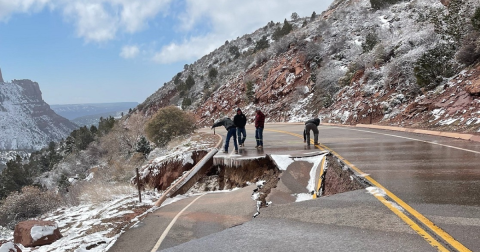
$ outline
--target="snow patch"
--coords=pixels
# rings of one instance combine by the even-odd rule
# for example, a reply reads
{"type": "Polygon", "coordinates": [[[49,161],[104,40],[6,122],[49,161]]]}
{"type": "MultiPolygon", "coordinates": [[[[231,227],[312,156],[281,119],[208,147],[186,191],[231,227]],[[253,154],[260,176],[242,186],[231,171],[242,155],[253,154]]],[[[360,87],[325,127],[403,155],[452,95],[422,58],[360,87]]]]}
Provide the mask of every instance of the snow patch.
{"type": "Polygon", "coordinates": [[[43,237],[50,236],[48,235],[53,235],[54,231],[58,228],[57,225],[53,225],[55,226],[35,226],[31,228],[31,236],[34,242],[35,241],[36,241],[43,237]]]}
{"type": "Polygon", "coordinates": [[[290,157],[290,155],[271,155],[272,160],[273,159],[279,170],[283,170],[283,171],[287,170],[288,166],[289,166],[294,162],[293,158],[290,157]]]}

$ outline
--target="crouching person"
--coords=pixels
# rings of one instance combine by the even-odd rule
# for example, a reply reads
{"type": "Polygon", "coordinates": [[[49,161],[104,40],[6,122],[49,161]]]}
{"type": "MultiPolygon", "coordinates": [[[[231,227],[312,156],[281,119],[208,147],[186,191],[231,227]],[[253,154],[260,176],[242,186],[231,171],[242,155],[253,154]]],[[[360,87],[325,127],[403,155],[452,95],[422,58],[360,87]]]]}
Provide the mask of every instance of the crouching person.
{"type": "Polygon", "coordinates": [[[227,131],[227,136],[225,141],[225,145],[223,153],[228,153],[229,142],[231,137],[233,137],[233,141],[235,149],[235,154],[238,154],[238,149],[236,133],[236,126],[233,121],[229,118],[225,117],[227,118],[222,119],[219,121],[213,124],[212,129],[216,127],[223,126],[224,126],[227,131]]]}
{"type": "Polygon", "coordinates": [[[305,128],[303,133],[304,137],[304,144],[306,141],[307,145],[310,145],[310,131],[313,131],[314,137],[314,145],[318,145],[318,136],[319,134],[318,127],[320,123],[320,119],[318,118],[314,118],[305,122],[305,128]]]}

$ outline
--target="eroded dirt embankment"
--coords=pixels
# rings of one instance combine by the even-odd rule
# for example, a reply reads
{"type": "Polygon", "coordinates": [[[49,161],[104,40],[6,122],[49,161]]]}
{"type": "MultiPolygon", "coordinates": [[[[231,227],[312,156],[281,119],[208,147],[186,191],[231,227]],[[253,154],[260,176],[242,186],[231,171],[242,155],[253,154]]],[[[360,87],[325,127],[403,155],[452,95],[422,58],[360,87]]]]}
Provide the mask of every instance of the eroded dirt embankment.
{"type": "MultiPolygon", "coordinates": [[[[140,185],[143,187],[148,187],[159,191],[163,191],[167,189],[175,180],[182,176],[184,172],[188,171],[194,167],[208,152],[203,150],[198,151],[194,151],[166,157],[160,161],[155,161],[149,164],[142,169],[140,176],[140,185]]],[[[132,183],[136,185],[138,182],[136,177],[132,178],[132,183]]]]}
{"type": "Polygon", "coordinates": [[[361,189],[365,188],[365,184],[361,182],[360,178],[356,177],[354,173],[348,168],[341,163],[336,156],[328,155],[327,158],[327,167],[325,177],[325,186],[323,191],[322,196],[327,196],[350,191],[361,189]]]}

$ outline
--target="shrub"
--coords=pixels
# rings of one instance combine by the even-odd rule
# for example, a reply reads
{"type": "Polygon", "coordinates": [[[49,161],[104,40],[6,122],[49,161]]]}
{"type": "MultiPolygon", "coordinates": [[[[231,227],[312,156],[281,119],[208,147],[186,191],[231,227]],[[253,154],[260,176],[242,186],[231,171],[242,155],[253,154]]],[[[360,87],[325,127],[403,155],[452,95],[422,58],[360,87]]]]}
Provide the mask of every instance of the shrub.
{"type": "Polygon", "coordinates": [[[374,33],[368,33],[365,40],[366,41],[362,43],[363,54],[364,53],[371,51],[375,46],[378,42],[378,39],[376,34],[374,33]]]}
{"type": "Polygon", "coordinates": [[[186,89],[188,90],[192,88],[195,84],[195,81],[193,77],[191,76],[193,75],[189,75],[187,78],[186,82],[185,80],[186,89]]]}
{"type": "Polygon", "coordinates": [[[279,40],[279,41],[274,44],[273,48],[276,55],[278,55],[288,51],[291,41],[291,40],[288,36],[279,40]]]}
{"type": "Polygon", "coordinates": [[[414,74],[416,78],[418,86],[428,89],[426,90],[430,90],[434,88],[442,82],[444,77],[448,78],[449,77],[453,76],[454,72],[453,66],[450,60],[452,58],[454,51],[450,46],[442,44],[426,52],[415,62],[414,67],[414,74]]]}
{"type": "Polygon", "coordinates": [[[174,78],[174,84],[177,85],[179,84],[180,80],[180,78],[182,74],[180,71],[179,74],[178,72],[174,78]]]}
{"type": "Polygon", "coordinates": [[[183,111],[178,108],[173,106],[169,106],[161,109],[147,122],[145,129],[146,134],[149,139],[153,142],[159,146],[165,146],[171,140],[176,137],[187,134],[191,133],[195,128],[195,120],[193,116],[183,111]]]}
{"type": "Polygon", "coordinates": [[[184,110],[192,104],[192,99],[187,97],[185,97],[182,102],[182,106],[181,106],[183,110],[184,110]]]}
{"type": "Polygon", "coordinates": [[[217,69],[212,67],[209,71],[209,74],[208,75],[210,79],[214,79],[216,78],[218,74],[218,70],[217,69]]]}
{"type": "Polygon", "coordinates": [[[390,5],[392,5],[401,1],[403,0],[370,0],[371,6],[374,10],[378,10],[386,7],[390,5]]]}
{"type": "Polygon", "coordinates": [[[267,61],[268,57],[266,52],[261,52],[257,54],[256,53],[255,60],[255,61],[257,65],[261,65],[262,63],[267,61]]]}
{"type": "Polygon", "coordinates": [[[269,43],[267,39],[267,37],[265,34],[260,40],[256,41],[255,46],[254,52],[255,50],[255,52],[265,49],[269,47],[269,43]]]}
{"type": "Polygon", "coordinates": [[[316,17],[316,13],[314,10],[313,12],[310,19],[312,22],[316,17]]]}
{"type": "Polygon", "coordinates": [[[239,48],[236,46],[230,46],[229,48],[229,52],[235,59],[239,57],[240,55],[239,48]]]}
{"type": "Polygon", "coordinates": [[[0,225],[12,228],[19,222],[47,213],[47,212],[57,208],[62,205],[62,201],[54,192],[48,191],[41,191],[38,187],[28,186],[22,188],[21,192],[15,192],[11,194],[5,199],[0,207],[0,225]]]}
{"type": "Polygon", "coordinates": [[[145,137],[146,136],[141,136],[136,145],[135,151],[141,153],[145,156],[149,154],[150,153],[152,149],[149,142],[148,141],[145,137]]]}
{"type": "Polygon", "coordinates": [[[252,81],[247,81],[245,84],[245,90],[246,90],[245,94],[247,98],[247,100],[251,102],[253,101],[255,97],[254,86],[254,82],[252,81]]]}
{"type": "Polygon", "coordinates": [[[273,34],[271,39],[278,40],[282,37],[288,34],[293,30],[293,26],[285,19],[282,28],[277,28],[273,34]]]}
{"type": "Polygon", "coordinates": [[[466,36],[463,40],[460,48],[456,55],[456,57],[457,61],[468,66],[469,65],[473,64],[476,60],[480,58],[480,33],[476,31],[474,31],[466,36]]]}
{"type": "Polygon", "coordinates": [[[472,26],[477,30],[480,31],[480,7],[477,7],[474,13],[474,14],[471,19],[472,26]]]}
{"type": "Polygon", "coordinates": [[[291,19],[293,20],[297,20],[299,17],[299,15],[295,12],[294,11],[291,15],[291,19]]]}

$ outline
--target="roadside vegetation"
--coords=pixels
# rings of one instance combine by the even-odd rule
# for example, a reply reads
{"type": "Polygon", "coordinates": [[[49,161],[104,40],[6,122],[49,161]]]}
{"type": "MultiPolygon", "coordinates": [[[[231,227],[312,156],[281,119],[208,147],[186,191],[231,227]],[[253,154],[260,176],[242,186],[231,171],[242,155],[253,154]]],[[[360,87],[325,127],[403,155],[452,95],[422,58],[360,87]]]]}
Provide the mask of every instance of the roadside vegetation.
{"type": "Polygon", "coordinates": [[[62,206],[72,206],[87,202],[91,203],[111,200],[112,195],[133,192],[129,182],[135,173],[135,168],[141,167],[148,155],[154,148],[163,147],[173,139],[193,132],[195,128],[195,123],[192,116],[176,107],[161,108],[151,119],[134,110],[117,120],[112,117],[100,119],[99,126],[83,127],[73,131],[67,138],[57,143],[51,142],[48,147],[34,153],[25,161],[19,156],[14,160],[9,161],[6,168],[0,175],[0,226],[13,228],[18,222],[41,215],[62,206]]]}

